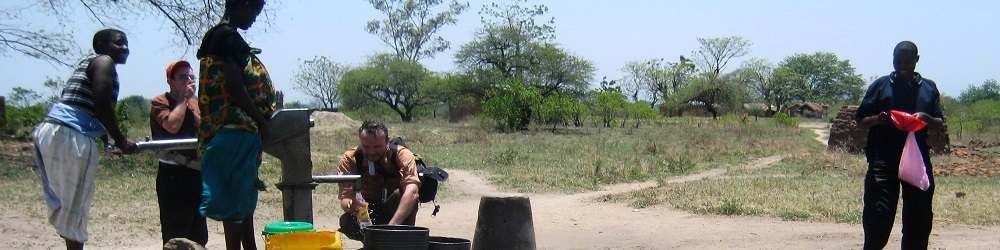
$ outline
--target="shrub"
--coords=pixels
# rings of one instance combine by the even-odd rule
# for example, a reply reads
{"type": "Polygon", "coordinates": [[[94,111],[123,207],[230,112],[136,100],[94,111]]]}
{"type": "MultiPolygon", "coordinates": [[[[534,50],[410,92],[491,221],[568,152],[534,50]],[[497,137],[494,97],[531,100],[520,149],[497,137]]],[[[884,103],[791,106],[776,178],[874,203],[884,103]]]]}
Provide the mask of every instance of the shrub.
{"type": "Polygon", "coordinates": [[[483,109],[484,119],[491,119],[498,130],[505,131],[525,129],[531,118],[530,113],[532,107],[537,105],[541,99],[540,93],[536,88],[524,85],[517,81],[510,81],[502,83],[495,88],[487,90],[486,99],[483,100],[483,109]]]}
{"type": "Polygon", "coordinates": [[[799,122],[799,121],[782,112],[777,112],[773,117],[773,118],[776,123],[788,126],[794,127],[798,126],[799,122]]]}

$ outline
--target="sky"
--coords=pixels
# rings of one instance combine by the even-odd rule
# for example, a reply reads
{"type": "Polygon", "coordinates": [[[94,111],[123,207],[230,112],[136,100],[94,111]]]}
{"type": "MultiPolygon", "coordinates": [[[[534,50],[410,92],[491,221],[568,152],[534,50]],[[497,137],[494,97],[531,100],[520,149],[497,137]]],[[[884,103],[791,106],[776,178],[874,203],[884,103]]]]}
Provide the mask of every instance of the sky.
{"type": "MultiPolygon", "coordinates": [[[[680,55],[689,56],[700,47],[696,38],[740,36],[752,43],[749,55],[732,60],[724,71],[735,70],[744,59],[761,58],[776,64],[796,53],[833,52],[841,60],[848,60],[865,81],[892,72],[892,49],[899,41],[908,40],[916,42],[921,56],[916,68],[924,77],[935,81],[942,93],[956,97],[970,85],[981,85],[986,79],[1000,79],[996,63],[1000,56],[1000,36],[999,1],[808,1],[794,0],[730,1],[716,0],[694,1],[640,0],[529,0],[525,5],[541,4],[550,8],[544,19],[555,18],[555,41],[568,51],[593,62],[596,70],[593,88],[605,75],[609,80],[623,77],[622,69],[628,61],[661,58],[675,63],[680,55]]],[[[369,20],[386,18],[365,0],[270,0],[267,14],[274,16],[271,25],[257,24],[245,33],[246,41],[264,51],[260,57],[270,73],[276,88],[286,92],[286,102],[295,101],[310,102],[309,97],[294,89],[292,79],[303,61],[322,55],[338,63],[357,66],[365,62],[369,55],[392,50],[364,27],[369,20]]],[[[172,40],[171,26],[164,18],[152,16],[146,19],[110,25],[128,33],[131,53],[127,64],[117,66],[122,87],[120,96],[139,95],[150,98],[168,91],[164,71],[169,62],[181,59],[195,62],[194,47],[179,46],[172,40]]],[[[6,78],[0,82],[0,93],[7,95],[15,86],[44,92],[43,83],[47,78],[67,79],[72,69],[8,51],[0,56],[0,74],[6,78]]],[[[482,26],[478,12],[493,1],[473,1],[469,9],[459,16],[456,24],[443,27],[438,33],[451,43],[452,48],[421,61],[428,69],[436,71],[455,71],[454,53],[462,45],[471,41],[482,26]]],[[[103,26],[81,14],[82,18],[71,27],[80,47],[89,51],[92,35],[103,26]]],[[[30,28],[53,23],[43,15],[34,15],[24,20],[30,28]]],[[[4,0],[1,6],[33,0],[4,0]]]]}

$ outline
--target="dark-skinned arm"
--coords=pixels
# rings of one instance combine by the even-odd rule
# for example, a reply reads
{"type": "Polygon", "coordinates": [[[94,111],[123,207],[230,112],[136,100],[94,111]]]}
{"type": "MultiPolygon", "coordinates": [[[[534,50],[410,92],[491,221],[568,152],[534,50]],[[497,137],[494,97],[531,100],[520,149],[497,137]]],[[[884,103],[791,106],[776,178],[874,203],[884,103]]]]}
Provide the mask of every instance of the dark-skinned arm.
{"type": "Polygon", "coordinates": [[[269,137],[269,129],[268,118],[263,115],[254,104],[247,91],[243,83],[242,77],[243,69],[240,69],[236,63],[227,59],[223,63],[223,68],[225,76],[225,88],[230,97],[232,104],[244,111],[248,115],[258,124],[258,129],[262,139],[262,143],[266,144],[269,137]]]}
{"type": "Polygon", "coordinates": [[[114,145],[120,149],[123,153],[128,154],[136,153],[138,150],[134,142],[126,137],[121,131],[120,126],[115,116],[115,108],[112,104],[114,83],[116,75],[116,64],[112,58],[108,56],[98,56],[92,60],[89,68],[91,79],[94,102],[98,120],[104,125],[111,139],[114,140],[114,145]]]}
{"type": "Polygon", "coordinates": [[[913,114],[920,119],[928,123],[928,126],[936,128],[941,128],[944,124],[944,120],[939,118],[934,117],[931,115],[927,113],[923,112],[918,112],[913,114]]]}
{"type": "Polygon", "coordinates": [[[886,112],[881,112],[876,115],[865,117],[857,121],[857,126],[862,129],[867,129],[877,125],[883,124],[887,124],[891,122],[891,118],[889,116],[886,112]]]}

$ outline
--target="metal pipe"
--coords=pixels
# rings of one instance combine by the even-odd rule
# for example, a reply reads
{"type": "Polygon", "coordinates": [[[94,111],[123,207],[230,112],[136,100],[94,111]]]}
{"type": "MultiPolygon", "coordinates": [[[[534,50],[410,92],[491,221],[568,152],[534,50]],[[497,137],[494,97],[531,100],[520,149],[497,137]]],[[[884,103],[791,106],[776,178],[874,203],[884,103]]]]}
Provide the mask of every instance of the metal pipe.
{"type": "Polygon", "coordinates": [[[319,176],[312,176],[313,181],[317,183],[334,183],[353,182],[360,179],[361,175],[323,175],[319,176]]]}
{"type": "Polygon", "coordinates": [[[139,150],[174,150],[195,149],[198,147],[198,143],[197,138],[192,138],[188,139],[182,139],[162,140],[144,141],[136,142],[136,145],[139,150]]]}

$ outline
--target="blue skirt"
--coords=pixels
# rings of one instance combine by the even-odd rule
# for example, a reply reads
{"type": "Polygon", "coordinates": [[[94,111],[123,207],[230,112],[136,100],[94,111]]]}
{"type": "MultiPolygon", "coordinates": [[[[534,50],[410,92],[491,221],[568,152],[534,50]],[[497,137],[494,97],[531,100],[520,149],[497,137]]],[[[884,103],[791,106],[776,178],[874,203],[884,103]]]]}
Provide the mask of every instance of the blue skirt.
{"type": "Polygon", "coordinates": [[[201,158],[202,169],[203,193],[202,202],[199,210],[201,215],[218,221],[231,222],[241,222],[253,216],[258,198],[258,191],[253,184],[258,178],[258,169],[262,144],[260,134],[243,130],[223,128],[214,135],[206,145],[201,158]]]}

